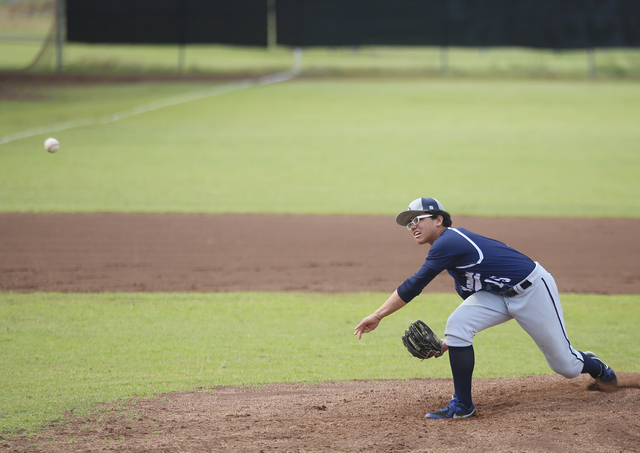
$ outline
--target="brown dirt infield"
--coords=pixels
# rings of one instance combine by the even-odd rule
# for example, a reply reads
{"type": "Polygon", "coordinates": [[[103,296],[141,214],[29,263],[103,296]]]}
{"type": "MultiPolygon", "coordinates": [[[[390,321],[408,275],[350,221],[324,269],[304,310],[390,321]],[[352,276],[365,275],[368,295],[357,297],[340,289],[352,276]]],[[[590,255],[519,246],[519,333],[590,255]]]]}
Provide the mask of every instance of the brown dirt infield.
{"type": "MultiPolygon", "coordinates": [[[[198,452],[456,452],[468,451],[523,452],[640,452],[640,374],[624,372],[624,364],[612,364],[619,372],[620,386],[614,391],[599,389],[587,375],[571,381],[555,376],[476,380],[474,390],[479,417],[464,420],[424,421],[424,412],[444,406],[453,392],[451,380],[431,380],[329,383],[314,385],[276,385],[258,388],[229,388],[163,395],[157,398],[110,405],[93,417],[81,420],[72,414],[37,437],[0,439],[0,451],[87,452],[91,451],[198,452]]],[[[133,291],[303,291],[326,292],[390,291],[420,266],[428,249],[416,246],[407,232],[386,217],[165,214],[0,214],[0,291],[26,292],[43,291],[80,292],[133,291]]],[[[541,262],[555,277],[562,293],[639,294],[640,219],[535,219],[454,217],[454,224],[502,240],[541,262]]],[[[440,275],[427,291],[453,291],[449,277],[440,275]]]]}
{"type": "MultiPolygon", "coordinates": [[[[416,246],[409,233],[388,217],[365,216],[221,215],[187,214],[0,214],[0,291],[32,292],[38,291],[83,292],[145,291],[297,291],[332,292],[392,291],[422,264],[428,249],[416,246]]],[[[543,219],[454,217],[454,224],[503,241],[537,260],[554,276],[562,293],[640,294],[640,219],[543,219]]],[[[444,273],[425,289],[429,292],[453,292],[452,279],[444,273]]]]}

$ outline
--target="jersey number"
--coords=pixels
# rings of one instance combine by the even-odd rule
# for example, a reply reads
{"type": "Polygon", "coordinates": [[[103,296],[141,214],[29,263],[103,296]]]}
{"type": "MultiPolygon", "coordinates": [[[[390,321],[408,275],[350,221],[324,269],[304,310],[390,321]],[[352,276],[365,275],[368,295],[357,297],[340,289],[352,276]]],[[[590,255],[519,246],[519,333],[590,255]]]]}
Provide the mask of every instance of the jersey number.
{"type": "Polygon", "coordinates": [[[476,292],[482,290],[481,274],[477,273],[467,272],[465,273],[467,280],[466,289],[472,292],[476,292]]]}

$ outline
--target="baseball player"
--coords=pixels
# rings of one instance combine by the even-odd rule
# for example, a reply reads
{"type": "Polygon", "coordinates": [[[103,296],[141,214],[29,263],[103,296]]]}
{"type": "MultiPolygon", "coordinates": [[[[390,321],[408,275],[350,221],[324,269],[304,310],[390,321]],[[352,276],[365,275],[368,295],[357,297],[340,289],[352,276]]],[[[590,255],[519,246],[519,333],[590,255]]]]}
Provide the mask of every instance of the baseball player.
{"type": "Polygon", "coordinates": [[[442,351],[448,350],[455,392],[449,404],[442,409],[425,414],[427,419],[462,418],[476,416],[476,408],[472,399],[472,377],[475,359],[473,344],[475,333],[513,319],[530,335],[544,355],[551,370],[568,378],[574,378],[583,373],[588,373],[600,383],[613,386],[617,384],[616,372],[591,352],[582,352],[573,348],[566,332],[558,291],[554,279],[540,264],[505,244],[461,228],[453,228],[450,214],[445,211],[441,203],[432,198],[418,198],[410,203],[408,209],[397,215],[396,222],[409,230],[419,245],[431,244],[424,264],[414,275],[404,281],[379,309],[365,318],[356,326],[354,334],[359,338],[375,329],[383,318],[403,307],[414,298],[442,271],[446,270],[454,278],[456,291],[464,300],[448,319],[442,342],[442,351]]]}

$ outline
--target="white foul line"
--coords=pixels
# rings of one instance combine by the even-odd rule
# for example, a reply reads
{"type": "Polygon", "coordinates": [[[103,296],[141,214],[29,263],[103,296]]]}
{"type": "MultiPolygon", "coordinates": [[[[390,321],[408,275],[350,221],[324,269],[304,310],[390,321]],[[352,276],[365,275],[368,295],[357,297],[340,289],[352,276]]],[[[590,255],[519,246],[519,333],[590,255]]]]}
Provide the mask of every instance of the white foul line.
{"type": "Polygon", "coordinates": [[[265,85],[285,81],[294,77],[292,72],[284,72],[263,76],[257,79],[246,79],[210,88],[163,99],[108,115],[95,119],[85,119],[73,120],[26,130],[0,137],[0,144],[6,143],[20,139],[42,134],[55,132],[84,126],[109,123],[122,119],[163,108],[243,89],[256,85],[265,85]]]}

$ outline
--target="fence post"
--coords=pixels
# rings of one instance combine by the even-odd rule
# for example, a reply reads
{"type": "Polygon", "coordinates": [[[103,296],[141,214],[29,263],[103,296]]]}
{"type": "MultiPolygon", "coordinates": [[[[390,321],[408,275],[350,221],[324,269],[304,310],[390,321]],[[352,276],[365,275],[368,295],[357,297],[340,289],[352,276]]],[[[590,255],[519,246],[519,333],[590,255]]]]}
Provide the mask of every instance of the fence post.
{"type": "Polygon", "coordinates": [[[448,47],[444,46],[440,46],[440,73],[442,76],[446,76],[448,72],[448,47]]]}
{"type": "Polygon", "coordinates": [[[180,43],[178,49],[178,71],[182,73],[183,71],[184,73],[185,66],[186,44],[184,43],[180,43]]]}
{"type": "Polygon", "coordinates": [[[275,49],[277,45],[277,32],[275,0],[267,0],[267,49],[271,50],[275,49]]]}
{"type": "Polygon", "coordinates": [[[448,0],[444,0],[441,4],[441,21],[440,50],[440,76],[446,76],[448,72],[448,54],[450,42],[449,35],[449,29],[451,13],[451,2],[448,0]]]}
{"type": "Polygon", "coordinates": [[[292,71],[294,75],[298,75],[301,73],[302,59],[303,50],[302,47],[295,47],[293,50],[293,66],[292,71]]]}
{"type": "Polygon", "coordinates": [[[596,62],[596,49],[594,48],[590,48],[587,49],[587,53],[588,75],[589,79],[595,79],[597,75],[596,62]]]}
{"type": "Polygon", "coordinates": [[[64,9],[64,0],[56,0],[56,13],[55,17],[56,23],[56,72],[62,72],[63,68],[63,31],[64,9]]]}

